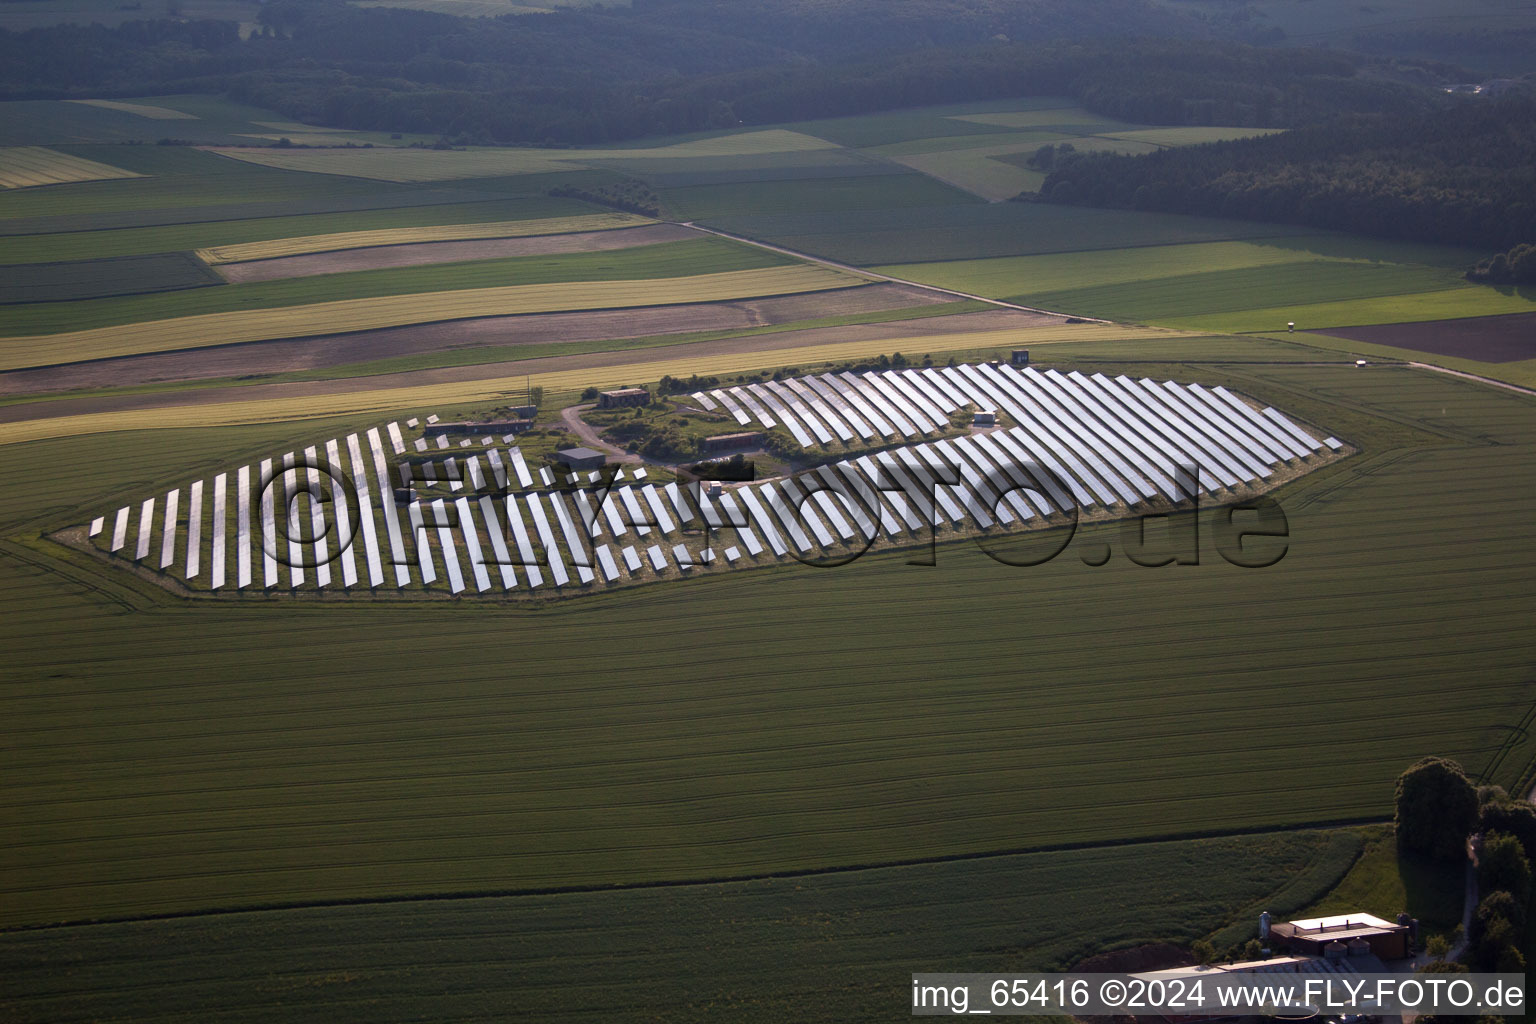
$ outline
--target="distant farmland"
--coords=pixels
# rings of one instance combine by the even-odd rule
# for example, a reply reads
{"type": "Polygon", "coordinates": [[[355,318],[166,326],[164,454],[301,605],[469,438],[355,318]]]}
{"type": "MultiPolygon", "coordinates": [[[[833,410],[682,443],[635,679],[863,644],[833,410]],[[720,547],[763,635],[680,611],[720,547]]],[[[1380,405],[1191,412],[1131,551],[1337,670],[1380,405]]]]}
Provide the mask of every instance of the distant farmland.
{"type": "MultiPolygon", "coordinates": [[[[559,230],[622,222],[607,208],[546,193],[643,179],[668,217],[967,293],[1140,323],[1079,323],[872,279],[726,239],[487,259],[341,272],[285,280],[0,307],[1,614],[4,636],[0,949],[21,1019],[124,1015],[180,977],[159,1013],[211,991],[261,1017],[310,999],[320,1020],[483,1013],[520,981],[530,1012],[547,1013],[586,969],[589,1020],[635,1019],[683,986],[698,999],[676,1015],[845,1020],[913,968],[1055,966],[1102,947],[1165,937],[1181,942],[1328,889],[1360,847],[1337,823],[1385,819],[1396,774],[1428,752],[1459,758],[1480,781],[1515,786],[1536,763],[1529,630],[1536,613],[1528,497],[1536,488],[1536,421],[1530,396],[1402,364],[1412,358],[1491,378],[1531,381],[1536,361],[1484,362],[1306,333],[1317,325],[1529,312],[1530,298],[1461,281],[1467,254],[1273,225],[984,199],[899,162],[1002,189],[1045,141],[1128,149],[1197,141],[1208,131],[1110,123],[1050,97],[955,105],[600,150],[426,150],[363,132],[356,148],[238,149],[116,144],[170,131],[210,146],[273,133],[323,139],[325,129],[211,97],[142,97],[136,102],[196,116],[162,122],[125,110],[49,101],[6,104],[0,138],[139,175],[0,191],[0,233],[15,280],[68,300],[121,256],[159,288],[211,249],[222,259],[278,259],[559,230]],[[1348,448],[1272,490],[1289,523],[1284,559],[1244,569],[1215,550],[1221,508],[1202,508],[1197,564],[1137,565],[1123,525],[1086,523],[1048,564],[1011,568],[959,538],[917,566],[909,550],[880,550],[835,570],[776,564],[542,602],[429,594],[206,596],[162,586],[163,503],[135,569],[49,538],[152,496],[189,502],[193,482],[396,419],[496,415],[543,389],[532,454],[570,443],[560,409],[599,388],[702,375],[766,398],[792,379],[902,354],[911,364],[1005,360],[1021,347],[1037,368],[1225,386],[1348,448]],[[245,913],[23,931],[36,924],[231,910],[245,913]],[[632,942],[667,916],[675,923],[661,946],[632,942]],[[777,999],[786,970],[806,979],[804,998],[777,999]],[[71,969],[67,994],[36,964],[71,969]]],[[[173,525],[169,571],[183,573],[191,515],[173,525]]]]}
{"type": "Polygon", "coordinates": [[[564,309],[603,308],[707,301],[848,287],[859,279],[821,267],[794,266],[638,281],[583,281],[397,295],[284,306],[247,312],[221,312],[50,335],[8,338],[0,347],[0,367],[9,368],[317,334],[374,329],[397,324],[564,309]]]}

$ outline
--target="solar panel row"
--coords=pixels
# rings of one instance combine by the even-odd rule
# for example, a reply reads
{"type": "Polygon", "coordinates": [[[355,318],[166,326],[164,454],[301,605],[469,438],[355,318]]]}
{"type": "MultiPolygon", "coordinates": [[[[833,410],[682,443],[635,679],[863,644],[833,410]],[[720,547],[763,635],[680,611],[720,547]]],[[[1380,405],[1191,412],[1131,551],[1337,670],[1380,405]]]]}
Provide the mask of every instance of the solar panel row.
{"type": "MultiPolygon", "coordinates": [[[[232,547],[236,589],[252,586],[254,551],[261,551],[263,587],[277,587],[285,564],[290,585],[348,589],[363,585],[359,552],[369,589],[387,585],[386,559],[398,588],[435,584],[455,593],[606,583],[697,567],[848,553],[878,538],[902,538],[930,527],[988,531],[1044,519],[1077,508],[1135,508],[1256,484],[1294,461],[1343,447],[1338,438],[1317,438],[1277,410],[1256,405],[1223,387],[990,364],[943,367],[818,375],[717,389],[692,396],[703,409],[728,412],[740,425],[782,426],[808,449],[904,440],[911,445],[832,461],[798,477],[730,487],[713,499],[694,486],[644,484],[645,470],[605,482],[588,473],[583,487],[556,487],[547,467],[531,468],[516,445],[498,449],[488,437],[485,452],[401,466],[404,510],[390,475],[390,457],[406,453],[406,440],[395,422],[281,458],[237,469],[231,497],[226,472],[213,477],[211,513],[204,518],[204,480],[190,484],[184,506],[179,486],[139,504],[134,560],[145,562],[158,532],[160,570],[170,570],[180,548],[189,581],[207,568],[210,588],[225,588],[232,547]],[[1007,418],[1001,426],[957,434],[950,418],[966,406],[995,410],[1007,418]],[[415,488],[444,487],[452,497],[416,495],[415,488]]],[[[122,552],[135,508],[116,510],[108,549],[122,552]]],[[[104,534],[107,515],[92,520],[89,536],[104,534]]]]}

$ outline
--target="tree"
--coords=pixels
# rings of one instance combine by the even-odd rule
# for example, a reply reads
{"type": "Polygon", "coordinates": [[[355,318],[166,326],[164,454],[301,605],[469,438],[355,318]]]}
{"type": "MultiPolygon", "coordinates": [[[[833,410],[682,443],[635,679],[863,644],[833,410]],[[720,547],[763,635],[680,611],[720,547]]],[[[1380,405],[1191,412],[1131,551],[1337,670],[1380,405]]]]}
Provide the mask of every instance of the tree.
{"type": "Polygon", "coordinates": [[[1491,893],[1501,890],[1510,894],[1518,905],[1523,907],[1529,903],[1532,881],[1532,867],[1523,847],[1518,839],[1507,834],[1494,832],[1484,835],[1478,859],[1479,884],[1483,891],[1491,893]]]}
{"type": "Polygon", "coordinates": [[[1427,757],[1412,766],[1397,779],[1395,823],[1398,847],[1401,852],[1441,861],[1453,861],[1463,857],[1465,840],[1476,822],[1478,809],[1476,789],[1457,762],[1437,757],[1427,757]]]}
{"type": "Polygon", "coordinates": [[[1527,802],[1511,800],[1507,796],[1502,799],[1486,800],[1480,810],[1477,831],[1485,834],[1495,832],[1510,834],[1520,841],[1528,859],[1536,857],[1536,808],[1527,802]]]}
{"type": "Polygon", "coordinates": [[[1217,959],[1217,952],[1212,943],[1204,939],[1200,939],[1193,942],[1190,947],[1190,952],[1200,964],[1211,964],[1217,959]]]}

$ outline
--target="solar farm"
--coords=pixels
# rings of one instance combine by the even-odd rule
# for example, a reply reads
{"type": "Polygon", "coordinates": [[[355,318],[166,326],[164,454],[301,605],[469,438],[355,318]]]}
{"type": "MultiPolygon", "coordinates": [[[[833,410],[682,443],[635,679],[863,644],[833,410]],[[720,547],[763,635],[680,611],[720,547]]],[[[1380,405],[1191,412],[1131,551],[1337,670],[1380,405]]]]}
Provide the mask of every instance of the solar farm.
{"type": "MultiPolygon", "coordinates": [[[[449,593],[562,592],[777,561],[846,558],[881,545],[918,542],[940,530],[961,535],[1064,524],[1082,515],[1115,516],[1239,500],[1261,494],[1279,473],[1309,472],[1345,447],[1336,437],[1315,438],[1272,407],[1255,408],[1225,388],[961,363],[953,367],[868,374],[826,374],[693,394],[704,410],[724,408],[741,426],[786,427],[802,446],[826,451],[857,442],[906,445],[825,463],[813,472],[707,494],[698,484],[647,483],[645,468],[567,476],[562,490],[549,466],[530,467],[513,436],[450,439],[438,433],[435,450],[453,452],[411,460],[398,422],[286,454],[200,480],[166,492],[93,519],[85,531],[98,548],[213,591],[408,588],[449,593]],[[961,408],[1000,408],[1021,425],[950,440],[930,441],[961,408]],[[445,490],[444,497],[418,497],[416,488],[445,490]]],[[[434,450],[418,436],[416,453],[434,450]]]]}
{"type": "Polygon", "coordinates": [[[0,480],[0,613],[8,659],[1,671],[0,1018],[200,1020],[199,1001],[222,1001],[232,1020],[384,1021],[496,1019],[507,1005],[537,1019],[859,1021],[911,970],[1063,967],[1103,948],[1198,938],[1327,894],[1390,814],[1393,778],[1424,753],[1456,757],[1479,782],[1528,789],[1536,759],[1529,494],[1536,492],[1536,358],[1444,357],[1393,344],[1393,320],[1531,314],[1531,297],[1461,280],[1462,251],[1215,218],[1003,202],[985,195],[1033,173],[1013,159],[1048,140],[1121,146],[1193,144],[1237,129],[1126,125],[1053,98],[962,104],[591,149],[426,148],[360,131],[372,146],[259,147],[252,136],[300,133],[279,114],[205,97],[150,96],[100,106],[39,100],[0,104],[0,153],[37,146],[133,176],[0,189],[0,480]],[[624,442],[626,421],[697,438],[762,434],[752,479],[710,479],[705,456],[659,457],[624,442]],[[1218,557],[1219,526],[1282,508],[1289,546],[1266,565],[1218,557]],[[575,197],[639,180],[659,198],[655,217],[575,197]],[[590,392],[644,387],[655,406],[601,413],[590,392]],[[1135,559],[1185,528],[1200,558],[1135,559]],[[570,470],[556,454],[582,444],[607,465],[570,470]],[[134,145],[172,130],[189,145],[134,145]]]}

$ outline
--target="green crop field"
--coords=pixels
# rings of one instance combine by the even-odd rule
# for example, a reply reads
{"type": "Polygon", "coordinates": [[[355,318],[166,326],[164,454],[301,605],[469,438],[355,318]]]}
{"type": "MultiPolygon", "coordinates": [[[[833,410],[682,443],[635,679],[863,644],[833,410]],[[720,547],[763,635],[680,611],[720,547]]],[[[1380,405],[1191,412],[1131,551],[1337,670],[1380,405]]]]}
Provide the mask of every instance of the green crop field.
{"type": "Polygon", "coordinates": [[[6,979],[15,1021],[124,1015],[146,1023],[181,1019],[211,1004],[240,1007],[254,1018],[378,1024],[419,1020],[473,1019],[489,1008],[516,1006],[520,1016],[595,1022],[655,1020],[658,1007],[669,1007],[668,1021],[735,1017],[827,1023],[896,1016],[909,998],[907,976],[918,970],[1018,970],[1058,966],[1099,948],[1142,940],[1186,941],[1266,905],[1278,911],[1292,892],[1311,899],[1346,870],[1362,844],[1352,832],[1303,832],[1012,856],[811,876],[675,888],[469,899],[252,913],[0,935],[0,963],[17,963],[6,979]],[[63,996],[49,975],[65,963],[78,964],[63,996]],[[1204,880],[1198,897],[1186,892],[1193,874],[1204,880]],[[420,965],[408,974],[386,965],[420,965]]]}
{"type": "Polygon", "coordinates": [[[704,274],[789,266],[795,259],[714,236],[619,250],[382,269],[227,286],[203,293],[148,295],[53,304],[42,303],[0,310],[0,337],[96,329],[110,325],[307,305],[324,302],[490,288],[566,283],[678,278],[704,274]]]}
{"type": "Polygon", "coordinates": [[[78,301],[97,297],[159,292],[222,284],[222,279],[199,260],[186,253],[163,254],[86,260],[69,263],[28,264],[0,266],[0,304],[78,301]]]}
{"type": "Polygon", "coordinates": [[[415,182],[506,175],[529,174],[581,169],[587,162],[628,164],[653,159],[705,158],[796,153],[834,149],[834,144],[797,132],[775,129],[737,133],[650,148],[549,150],[545,149],[481,148],[459,151],[390,148],[358,149],[223,149],[222,155],[256,164],[292,170],[400,182],[415,182]]]}
{"type": "Polygon", "coordinates": [[[885,210],[976,203],[976,198],[924,175],[904,173],[878,176],[722,184],[667,189],[663,196],[669,208],[681,219],[715,222],[738,216],[763,215],[797,215],[820,211],[885,210]]]}
{"type": "MultiPolygon", "coordinates": [[[[1284,311],[1283,302],[1351,301],[1431,291],[1454,284],[1458,275],[1441,269],[1388,264],[1317,260],[1224,270],[1215,270],[1136,282],[1043,292],[1029,291],[1015,298],[1036,305],[1085,315],[1139,322],[1158,322],[1222,332],[1231,331],[1206,322],[1210,314],[1242,312],[1255,323],[1259,314],[1245,312],[1257,308],[1284,311]]],[[[1286,319],[1261,324],[1263,329],[1285,328],[1286,319]]]]}
{"type": "Polygon", "coordinates": [[[461,203],[444,203],[289,216],[260,217],[242,220],[209,220],[196,223],[6,236],[4,242],[5,259],[11,263],[44,262],[219,247],[257,245],[284,239],[359,232],[403,232],[438,229],[450,231],[456,226],[489,222],[533,221],[554,218],[576,218],[592,215],[593,207],[575,200],[540,197],[461,203]]]}
{"type": "Polygon", "coordinates": [[[986,204],[973,203],[931,207],[719,217],[706,223],[719,229],[858,265],[957,260],[999,256],[1053,253],[1224,240],[1272,238],[1315,233],[1282,225],[1027,203],[986,204]]]}
{"type": "MultiPolygon", "coordinates": [[[[1291,554],[1268,570],[1241,570],[1210,555],[1201,565],[1149,570],[1119,558],[1092,570],[1076,554],[1118,534],[1093,531],[1048,566],[1010,570],[966,546],[941,548],[938,568],[914,569],[900,556],[869,557],[839,570],[771,569],[586,602],[531,617],[513,608],[296,605],[262,600],[192,607],[69,555],[67,585],[47,573],[59,555],[43,541],[5,549],[15,579],[0,601],[17,632],[3,698],[17,737],[4,753],[11,827],[0,850],[10,922],[299,900],[717,876],[1120,838],[1382,816],[1400,767],[1431,749],[1515,775],[1536,750],[1507,755],[1508,729],[1536,700],[1521,651],[1533,607],[1525,500],[1536,461],[1510,457],[1536,443],[1530,399],[1441,376],[1393,368],[1211,364],[1185,374],[1232,384],[1339,432],[1364,453],[1277,492],[1290,520],[1291,554]],[[1096,659],[1105,623],[1114,623],[1117,659],[1096,659]],[[385,669],[407,658],[424,672],[402,680],[385,669]],[[1289,757],[1285,787],[1273,785],[1278,750],[1289,757]],[[1458,701],[1436,700],[1449,676],[1458,679],[1458,701]],[[229,657],[207,658],[209,634],[229,657]],[[131,637],[133,660],[112,656],[131,637]]],[[[25,465],[81,466],[46,485],[26,479],[6,512],[8,533],[23,538],[140,492],[306,437],[333,437],[340,423],[190,432],[161,430],[14,445],[0,449],[0,469],[21,481],[25,465]]]]}
{"type": "MultiPolygon", "coordinates": [[[[816,266],[796,265],[689,275],[685,277],[596,280],[564,280],[549,284],[525,284],[332,300],[324,302],[185,315],[173,319],[130,322],[118,320],[121,326],[96,327],[43,335],[12,337],[0,342],[0,368],[54,365],[64,362],[369,329],[412,323],[576,309],[598,309],[713,301],[850,287],[863,280],[816,266]]],[[[30,307],[8,307],[17,322],[30,307]]],[[[261,285],[220,287],[221,294],[261,285]]],[[[142,300],[147,308],[167,297],[151,296],[142,300]]]]}
{"type": "Polygon", "coordinates": [[[1457,275],[1448,275],[1441,289],[1412,294],[1407,293],[1340,301],[1301,303],[1288,307],[1250,309],[1240,312],[1177,317],[1177,324],[1191,329],[1225,332],[1268,331],[1287,321],[1295,321],[1301,330],[1324,331],[1330,327],[1399,323],[1462,317],[1528,312],[1536,308],[1536,296],[1530,288],[1495,288],[1454,281],[1457,275]]]}

